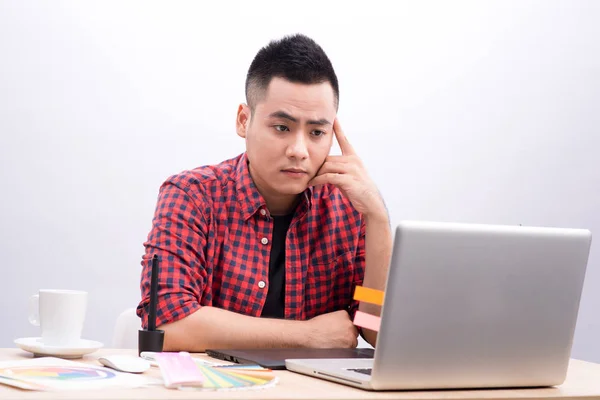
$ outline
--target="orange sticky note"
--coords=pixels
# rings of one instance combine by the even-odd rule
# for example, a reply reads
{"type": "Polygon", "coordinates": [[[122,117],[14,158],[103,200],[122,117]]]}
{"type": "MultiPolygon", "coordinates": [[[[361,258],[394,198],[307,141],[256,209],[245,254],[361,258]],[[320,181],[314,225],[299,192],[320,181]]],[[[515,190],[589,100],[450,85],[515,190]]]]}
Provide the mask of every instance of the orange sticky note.
{"type": "Polygon", "coordinates": [[[361,327],[375,331],[379,331],[380,325],[380,317],[365,313],[360,311],[356,311],[354,319],[354,324],[361,327]]]}
{"type": "Polygon", "coordinates": [[[384,292],[379,290],[367,288],[360,286],[355,287],[354,300],[362,301],[378,305],[382,305],[384,298],[384,292]]]}

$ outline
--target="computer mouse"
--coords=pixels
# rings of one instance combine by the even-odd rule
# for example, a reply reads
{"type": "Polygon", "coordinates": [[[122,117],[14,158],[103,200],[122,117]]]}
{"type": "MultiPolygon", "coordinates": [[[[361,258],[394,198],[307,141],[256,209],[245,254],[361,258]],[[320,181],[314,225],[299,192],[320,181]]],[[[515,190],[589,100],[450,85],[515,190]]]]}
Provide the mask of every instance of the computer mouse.
{"type": "Polygon", "coordinates": [[[103,356],[97,359],[99,362],[106,367],[114,369],[118,371],[130,373],[142,373],[149,369],[151,366],[149,362],[139,357],[128,355],[106,355],[108,356],[103,356]]]}

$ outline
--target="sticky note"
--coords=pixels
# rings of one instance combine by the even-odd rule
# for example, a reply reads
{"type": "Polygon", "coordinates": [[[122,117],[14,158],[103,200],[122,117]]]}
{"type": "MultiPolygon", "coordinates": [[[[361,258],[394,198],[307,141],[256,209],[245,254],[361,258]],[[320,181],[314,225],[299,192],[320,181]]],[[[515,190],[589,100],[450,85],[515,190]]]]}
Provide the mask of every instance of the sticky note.
{"type": "Polygon", "coordinates": [[[382,305],[384,298],[384,293],[383,291],[367,288],[360,286],[355,287],[354,300],[362,301],[378,305],[382,305]]]}
{"type": "Polygon", "coordinates": [[[354,324],[361,327],[375,331],[379,331],[380,325],[380,317],[365,313],[360,311],[356,311],[354,319],[354,324]]]}

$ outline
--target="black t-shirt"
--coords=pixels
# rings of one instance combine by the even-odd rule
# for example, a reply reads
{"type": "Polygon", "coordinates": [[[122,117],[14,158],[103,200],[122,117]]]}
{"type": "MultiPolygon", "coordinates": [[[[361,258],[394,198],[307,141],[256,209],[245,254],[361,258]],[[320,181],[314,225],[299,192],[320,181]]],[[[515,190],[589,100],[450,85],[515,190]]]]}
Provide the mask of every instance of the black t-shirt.
{"type": "Polygon", "coordinates": [[[285,276],[285,257],[286,237],[288,229],[294,214],[290,214],[283,216],[273,216],[274,224],[269,263],[269,286],[266,301],[262,311],[261,317],[278,318],[284,318],[285,276]]]}

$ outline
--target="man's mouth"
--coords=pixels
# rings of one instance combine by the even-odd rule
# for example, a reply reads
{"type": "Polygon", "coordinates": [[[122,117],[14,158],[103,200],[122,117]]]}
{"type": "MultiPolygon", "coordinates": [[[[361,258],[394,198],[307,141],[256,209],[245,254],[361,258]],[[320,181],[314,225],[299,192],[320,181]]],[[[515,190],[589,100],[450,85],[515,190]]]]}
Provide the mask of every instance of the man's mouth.
{"type": "Polygon", "coordinates": [[[292,168],[288,168],[286,169],[280,170],[288,176],[293,177],[301,177],[307,175],[307,171],[303,170],[304,169],[292,168]]]}
{"type": "Polygon", "coordinates": [[[306,173],[308,172],[302,169],[293,168],[283,169],[284,172],[301,173],[306,173]]]}

